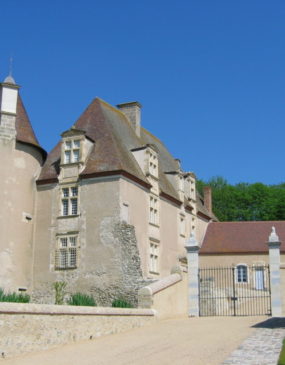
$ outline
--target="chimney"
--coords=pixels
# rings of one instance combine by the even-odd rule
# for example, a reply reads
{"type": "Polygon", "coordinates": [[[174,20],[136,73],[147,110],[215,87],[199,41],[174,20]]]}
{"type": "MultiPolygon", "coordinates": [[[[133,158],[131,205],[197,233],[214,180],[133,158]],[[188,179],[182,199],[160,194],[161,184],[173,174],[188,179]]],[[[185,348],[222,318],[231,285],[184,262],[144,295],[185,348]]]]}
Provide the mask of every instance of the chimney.
{"type": "Polygon", "coordinates": [[[117,105],[118,109],[122,111],[126,116],[129,120],[137,136],[140,137],[141,117],[141,111],[142,105],[138,102],[134,101],[136,102],[131,102],[120,104],[117,105]]]}
{"type": "Polygon", "coordinates": [[[204,196],[204,204],[210,214],[212,214],[212,190],[210,186],[205,186],[203,190],[204,196]]]}

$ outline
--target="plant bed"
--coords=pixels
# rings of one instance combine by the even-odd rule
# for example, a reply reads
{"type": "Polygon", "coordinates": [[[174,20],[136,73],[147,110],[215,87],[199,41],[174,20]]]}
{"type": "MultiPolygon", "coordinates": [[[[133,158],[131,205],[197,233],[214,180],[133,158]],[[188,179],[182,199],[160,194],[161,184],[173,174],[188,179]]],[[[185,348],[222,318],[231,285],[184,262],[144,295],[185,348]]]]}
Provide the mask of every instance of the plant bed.
{"type": "Polygon", "coordinates": [[[8,302],[25,303],[29,303],[30,301],[30,296],[26,294],[18,294],[14,292],[12,293],[5,293],[3,289],[0,288],[0,302],[8,302]]]}
{"type": "Polygon", "coordinates": [[[68,302],[69,305],[80,306],[96,306],[96,303],[94,299],[91,295],[88,295],[80,293],[72,294],[68,302]]]}

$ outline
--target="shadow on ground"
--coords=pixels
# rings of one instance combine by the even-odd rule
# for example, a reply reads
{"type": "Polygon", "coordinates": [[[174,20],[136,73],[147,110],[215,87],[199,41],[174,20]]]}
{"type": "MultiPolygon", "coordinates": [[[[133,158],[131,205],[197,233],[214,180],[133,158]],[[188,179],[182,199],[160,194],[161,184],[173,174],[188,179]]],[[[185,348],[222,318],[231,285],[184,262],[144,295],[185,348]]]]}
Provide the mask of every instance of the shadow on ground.
{"type": "Polygon", "coordinates": [[[270,318],[266,320],[256,324],[251,327],[253,328],[266,328],[270,329],[285,328],[285,317],[273,317],[275,318],[270,318]]]}

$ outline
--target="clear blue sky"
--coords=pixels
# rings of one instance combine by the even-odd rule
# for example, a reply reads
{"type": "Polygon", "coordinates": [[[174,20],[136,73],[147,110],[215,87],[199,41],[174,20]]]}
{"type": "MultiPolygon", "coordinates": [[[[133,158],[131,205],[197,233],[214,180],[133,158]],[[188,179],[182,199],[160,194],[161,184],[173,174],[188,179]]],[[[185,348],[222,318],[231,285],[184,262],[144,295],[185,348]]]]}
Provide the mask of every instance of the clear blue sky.
{"type": "Polygon", "coordinates": [[[231,183],[260,181],[269,184],[285,181],[284,153],[285,120],[285,0],[279,0],[160,0],[104,0],[60,0],[39,1],[33,0],[10,0],[1,2],[1,14],[0,31],[1,36],[0,79],[7,75],[10,54],[14,57],[13,75],[17,83],[21,85],[21,94],[40,143],[48,151],[57,143],[61,132],[69,128],[93,99],[98,96],[114,105],[124,102],[137,100],[143,104],[142,117],[143,126],[159,137],[166,145],[174,156],[181,159],[184,170],[195,172],[198,177],[206,180],[212,176],[221,175],[231,183]]]}

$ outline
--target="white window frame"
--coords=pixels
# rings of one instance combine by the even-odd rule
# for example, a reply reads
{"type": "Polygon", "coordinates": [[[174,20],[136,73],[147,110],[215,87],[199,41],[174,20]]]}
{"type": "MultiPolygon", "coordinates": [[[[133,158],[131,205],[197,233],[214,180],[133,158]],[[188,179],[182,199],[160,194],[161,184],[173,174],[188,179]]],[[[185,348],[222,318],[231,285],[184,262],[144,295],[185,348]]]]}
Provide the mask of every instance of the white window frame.
{"type": "Polygon", "coordinates": [[[61,187],[60,191],[61,195],[61,208],[60,215],[63,216],[77,216],[79,213],[79,190],[78,186],[63,186],[65,187],[61,187]]]}
{"type": "Polygon", "coordinates": [[[66,269],[76,269],[78,266],[79,244],[78,246],[78,234],[67,234],[65,235],[59,235],[57,238],[57,246],[55,256],[55,269],[63,270],[66,269]]]}
{"type": "Polygon", "coordinates": [[[156,242],[152,240],[150,240],[149,243],[149,273],[152,274],[159,274],[159,242],[156,242]]]}
{"type": "Polygon", "coordinates": [[[149,202],[149,222],[154,225],[158,226],[159,224],[159,199],[158,197],[154,195],[150,195],[149,202]]]}
{"type": "Polygon", "coordinates": [[[81,140],[77,138],[75,139],[68,139],[63,141],[63,160],[64,164],[79,163],[81,158],[81,152],[80,154],[81,146],[81,140]]]}
{"type": "Polygon", "coordinates": [[[241,264],[236,265],[236,283],[241,284],[245,283],[243,284],[249,283],[249,274],[248,265],[243,263],[239,263],[241,264]]]}

